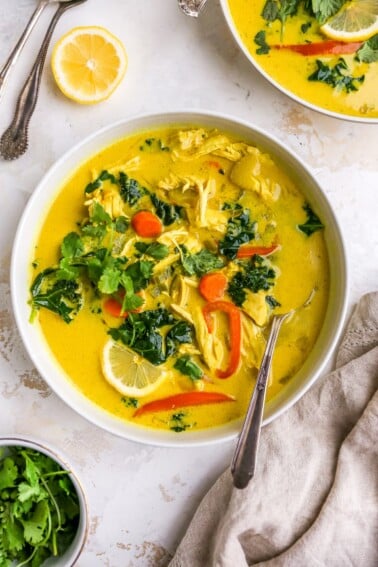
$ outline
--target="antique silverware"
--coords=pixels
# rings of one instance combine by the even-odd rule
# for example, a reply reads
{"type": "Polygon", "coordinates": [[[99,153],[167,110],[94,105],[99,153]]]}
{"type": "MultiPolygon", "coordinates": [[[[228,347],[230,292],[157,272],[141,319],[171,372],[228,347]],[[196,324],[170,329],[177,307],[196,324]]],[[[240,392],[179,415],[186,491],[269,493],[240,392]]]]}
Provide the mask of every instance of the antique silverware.
{"type": "Polygon", "coordinates": [[[60,0],[59,5],[51,21],[38,54],[31,71],[19,95],[13,120],[0,139],[0,154],[4,159],[9,160],[16,159],[27,151],[28,143],[28,125],[36,105],[43,68],[48,48],[53,32],[58,21],[61,16],[65,11],[86,1],[87,0],[60,0]]]}
{"type": "Polygon", "coordinates": [[[180,8],[186,15],[194,17],[198,17],[200,13],[207,1],[208,0],[178,0],[178,3],[180,8]]]}
{"type": "MultiPolygon", "coordinates": [[[[36,8],[26,26],[22,34],[3,67],[0,72],[0,99],[2,94],[6,81],[9,76],[10,72],[14,67],[22,50],[36,23],[43,10],[48,4],[57,3],[59,0],[40,0],[36,8]]],[[[60,0],[63,1],[69,1],[67,0],[60,0]]]]}
{"type": "Polygon", "coordinates": [[[259,440],[263,414],[267,384],[275,346],[282,323],[296,311],[292,310],[288,312],[280,315],[273,316],[271,329],[262,361],[248,409],[237,444],[231,465],[231,471],[235,488],[241,489],[246,487],[254,474],[259,440]]]}

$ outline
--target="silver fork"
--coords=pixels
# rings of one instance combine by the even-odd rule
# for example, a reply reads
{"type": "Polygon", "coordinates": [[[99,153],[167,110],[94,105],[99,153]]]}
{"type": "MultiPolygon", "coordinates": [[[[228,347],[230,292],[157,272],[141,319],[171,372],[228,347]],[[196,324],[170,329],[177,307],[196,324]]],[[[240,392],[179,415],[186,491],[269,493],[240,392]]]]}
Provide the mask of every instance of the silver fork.
{"type": "Polygon", "coordinates": [[[178,3],[180,8],[186,15],[194,17],[198,17],[205,4],[208,0],[178,0],[178,3]]]}
{"type": "MultiPolygon", "coordinates": [[[[87,0],[60,0],[59,5],[50,23],[38,54],[28,77],[22,88],[17,101],[14,117],[10,125],[0,139],[0,154],[4,159],[9,160],[16,159],[26,152],[28,145],[28,126],[36,105],[43,68],[48,48],[53,32],[58,21],[61,16],[65,11],[86,1],[87,0]]],[[[45,5],[53,0],[46,0],[45,5]]]]}
{"type": "Polygon", "coordinates": [[[58,2],[60,0],[40,0],[36,8],[26,26],[22,34],[3,67],[0,72],[0,99],[2,94],[6,81],[9,76],[11,71],[14,67],[23,48],[26,42],[37,22],[37,21],[43,10],[47,5],[58,2]]]}

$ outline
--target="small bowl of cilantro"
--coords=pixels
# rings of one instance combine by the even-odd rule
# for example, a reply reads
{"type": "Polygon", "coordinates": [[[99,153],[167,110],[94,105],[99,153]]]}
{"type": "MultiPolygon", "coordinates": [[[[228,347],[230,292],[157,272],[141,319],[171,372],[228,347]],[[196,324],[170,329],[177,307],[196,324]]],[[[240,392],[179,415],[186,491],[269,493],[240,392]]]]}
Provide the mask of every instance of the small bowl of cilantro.
{"type": "Polygon", "coordinates": [[[87,509],[85,497],[81,486],[76,476],[66,462],[53,451],[38,441],[34,441],[27,437],[10,436],[0,438],[0,565],[6,567],[19,567],[23,566],[38,567],[69,567],[75,564],[83,548],[87,533],[87,509]]]}

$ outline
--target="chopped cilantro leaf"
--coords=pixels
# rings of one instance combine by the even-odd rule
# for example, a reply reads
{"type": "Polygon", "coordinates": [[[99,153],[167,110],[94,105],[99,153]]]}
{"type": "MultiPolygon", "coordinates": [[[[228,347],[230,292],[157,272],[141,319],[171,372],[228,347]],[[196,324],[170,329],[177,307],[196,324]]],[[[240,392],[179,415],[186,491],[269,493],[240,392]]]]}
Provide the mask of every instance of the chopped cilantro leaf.
{"type": "Polygon", "coordinates": [[[356,59],[361,62],[370,63],[378,61],[378,34],[375,35],[363,43],[363,44],[358,50],[356,54],[356,59]]]}
{"type": "Polygon", "coordinates": [[[156,242],[150,244],[142,242],[135,243],[135,247],[141,254],[145,254],[155,259],[160,260],[165,258],[169,253],[169,249],[166,245],[156,242]]]}
{"type": "Polygon", "coordinates": [[[80,510],[77,495],[68,473],[49,457],[32,449],[19,446],[9,448],[9,453],[0,455],[0,565],[27,564],[33,567],[40,567],[45,560],[51,556],[61,556],[72,542],[78,527],[80,510]]]}
{"type": "Polygon", "coordinates": [[[312,0],[311,4],[312,10],[316,18],[320,23],[324,23],[327,19],[336,14],[345,3],[346,0],[312,0]]]}
{"type": "Polygon", "coordinates": [[[209,272],[223,267],[224,263],[218,256],[206,248],[204,248],[198,252],[193,254],[188,253],[185,246],[180,246],[181,258],[181,262],[184,270],[187,275],[195,275],[200,277],[209,272]]]}

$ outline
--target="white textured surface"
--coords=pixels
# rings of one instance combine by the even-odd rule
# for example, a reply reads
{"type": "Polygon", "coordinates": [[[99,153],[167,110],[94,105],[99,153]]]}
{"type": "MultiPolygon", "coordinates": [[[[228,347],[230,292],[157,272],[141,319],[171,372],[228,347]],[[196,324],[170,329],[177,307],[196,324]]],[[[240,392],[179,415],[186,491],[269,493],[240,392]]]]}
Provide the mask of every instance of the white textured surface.
{"type": "MultiPolygon", "coordinates": [[[[61,154],[88,134],[116,120],[140,113],[191,108],[223,111],[252,122],[275,135],[303,158],[314,171],[334,207],[345,237],[349,256],[351,281],[350,308],[363,293],[377,289],[377,258],[378,126],[339,121],[304,108],[273,89],[250,65],[237,48],[225,24],[218,2],[210,0],[199,20],[189,19],[179,11],[175,0],[90,0],[66,13],[59,23],[52,42],[76,25],[103,25],[123,40],[129,55],[129,68],[125,79],[111,99],[96,106],[83,107],[64,99],[55,86],[47,63],[43,77],[38,104],[31,122],[29,151],[16,162],[0,162],[1,222],[0,243],[0,433],[28,433],[43,438],[70,455],[84,483],[89,501],[91,530],[79,567],[160,567],[166,565],[203,494],[229,462],[233,448],[232,443],[210,447],[184,450],[148,447],[125,441],[101,431],[78,416],[52,393],[35,371],[23,348],[11,314],[9,283],[9,265],[12,243],[18,220],[29,196],[43,174],[61,154]]],[[[16,95],[30,68],[53,8],[49,7],[44,13],[8,83],[0,108],[0,133],[8,125],[12,116],[16,95]]],[[[36,0],[0,0],[0,66],[4,62],[36,4],[36,0]]]]}

